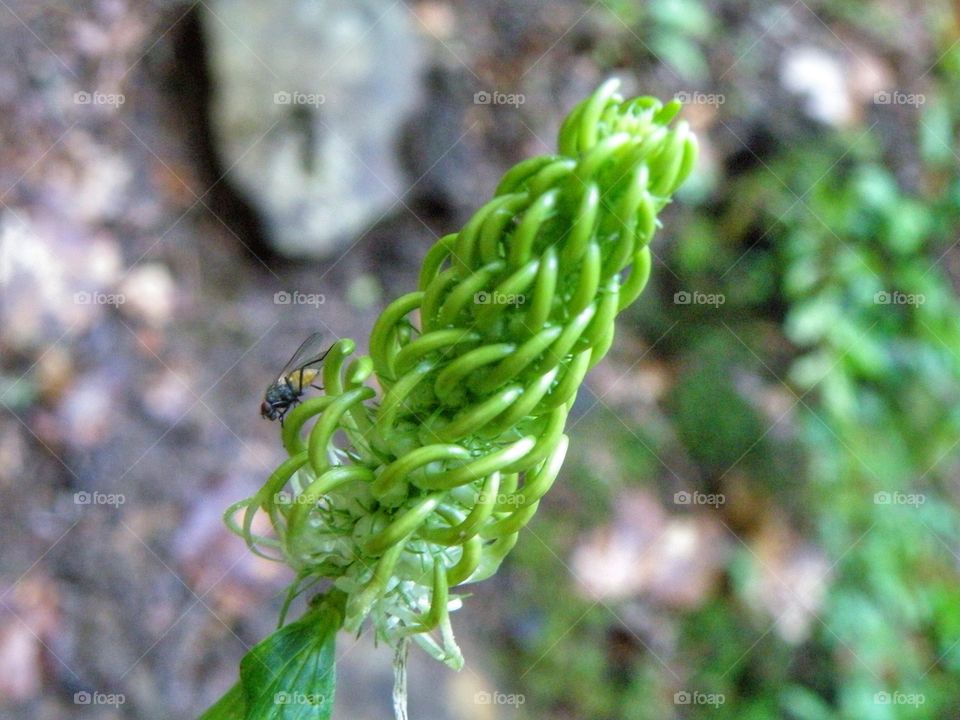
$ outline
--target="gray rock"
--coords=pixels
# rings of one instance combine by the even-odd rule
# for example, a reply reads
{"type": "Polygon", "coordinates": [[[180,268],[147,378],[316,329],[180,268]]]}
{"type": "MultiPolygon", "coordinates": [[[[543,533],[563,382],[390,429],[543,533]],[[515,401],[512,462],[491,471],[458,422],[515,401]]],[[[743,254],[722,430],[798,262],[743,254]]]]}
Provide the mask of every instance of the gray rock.
{"type": "Polygon", "coordinates": [[[217,150],[228,179],[263,216],[270,242],[277,251],[290,256],[324,257],[390,211],[406,188],[396,158],[397,131],[418,100],[423,53],[408,10],[402,3],[391,4],[370,0],[283,0],[266,4],[255,0],[214,0],[205,4],[204,24],[213,86],[211,117],[217,150]]]}

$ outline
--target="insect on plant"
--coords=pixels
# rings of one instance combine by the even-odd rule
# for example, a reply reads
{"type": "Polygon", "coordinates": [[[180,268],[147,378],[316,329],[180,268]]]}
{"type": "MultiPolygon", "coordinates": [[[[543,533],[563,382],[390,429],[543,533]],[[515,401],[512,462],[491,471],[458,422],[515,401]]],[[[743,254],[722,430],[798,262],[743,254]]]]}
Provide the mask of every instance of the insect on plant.
{"type": "Polygon", "coordinates": [[[657,216],[695,166],[697,141],[684,122],[673,123],[681,108],[678,101],[663,103],[653,97],[622,98],[612,79],[575,107],[560,128],[557,154],[524,159],[505,175],[492,197],[462,228],[439,239],[424,257],[417,289],[396,299],[383,310],[370,333],[369,356],[353,357],[356,342],[343,338],[324,350],[321,334],[311,335],[264,394],[263,416],[286,419],[280,438],[287,455],[256,493],[228,507],[224,521],[258,555],[279,560],[295,572],[277,629],[241,659],[239,682],[202,716],[202,720],[330,720],[335,688],[335,638],[340,629],[355,634],[365,626],[394,651],[394,716],[406,719],[406,652],[411,641],[449,668],[461,669],[465,661],[454,637],[450,614],[461,606],[470,586],[494,575],[557,477],[570,441],[563,430],[582,380],[612,347],[616,315],[641,295],[653,266],[649,244],[659,224],[657,216]],[[317,589],[300,620],[285,622],[293,598],[317,589]],[[323,394],[301,401],[304,390],[322,373],[323,394]],[[522,302],[497,302],[501,298],[523,298],[522,302]]]}
{"type": "Polygon", "coordinates": [[[324,332],[316,332],[308,337],[300,346],[286,364],[275,381],[268,386],[261,404],[261,416],[272,421],[279,418],[282,425],[284,416],[290,408],[298,404],[307,386],[322,390],[320,386],[312,385],[313,381],[319,374],[323,361],[330,349],[326,344],[324,332]]]}

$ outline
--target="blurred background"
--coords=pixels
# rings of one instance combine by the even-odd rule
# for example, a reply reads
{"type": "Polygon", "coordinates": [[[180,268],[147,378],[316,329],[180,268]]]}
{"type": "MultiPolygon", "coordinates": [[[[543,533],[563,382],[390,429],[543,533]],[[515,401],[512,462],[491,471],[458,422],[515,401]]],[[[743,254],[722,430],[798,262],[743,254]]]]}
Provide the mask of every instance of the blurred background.
{"type": "MultiPolygon", "coordinates": [[[[960,8],[946,1],[770,0],[527,1],[252,0],[39,2],[0,0],[0,713],[5,718],[191,718],[227,689],[245,650],[271,631],[290,572],[255,558],[221,524],[224,507],[254,492],[282,456],[277,427],[258,417],[261,394],[298,343],[316,329],[365,344],[372,322],[388,300],[413,288],[421,257],[440,235],[459,229],[515,161],[553,151],[558,124],[570,107],[611,74],[623,79],[623,93],[679,97],[703,147],[698,170],[663,217],[651,285],[623,316],[611,355],[587,378],[570,422],[571,450],[562,475],[498,576],[478,586],[453,622],[468,662],[459,675],[413,652],[412,718],[880,720],[960,718],[960,362],[958,122],[960,118],[960,8]]],[[[390,653],[341,635],[337,718],[389,718],[390,653]]]]}

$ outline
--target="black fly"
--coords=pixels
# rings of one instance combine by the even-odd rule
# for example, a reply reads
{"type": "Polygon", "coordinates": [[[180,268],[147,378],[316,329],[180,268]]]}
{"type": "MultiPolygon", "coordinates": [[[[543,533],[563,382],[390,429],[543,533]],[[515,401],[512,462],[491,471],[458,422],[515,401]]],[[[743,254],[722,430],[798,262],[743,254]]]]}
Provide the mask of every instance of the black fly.
{"type": "Polygon", "coordinates": [[[298,403],[307,386],[310,386],[319,373],[324,359],[330,350],[330,346],[325,347],[324,334],[317,332],[308,337],[301,345],[284,367],[279,377],[267,387],[261,407],[261,416],[270,420],[280,419],[282,423],[285,414],[290,408],[298,403]]]}

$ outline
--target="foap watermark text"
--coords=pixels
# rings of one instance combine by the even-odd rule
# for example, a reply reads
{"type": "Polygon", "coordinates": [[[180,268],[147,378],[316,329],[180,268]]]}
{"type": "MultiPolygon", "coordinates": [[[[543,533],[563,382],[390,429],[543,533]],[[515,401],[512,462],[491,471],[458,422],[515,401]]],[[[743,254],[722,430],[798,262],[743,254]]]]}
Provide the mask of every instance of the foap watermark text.
{"type": "Polygon", "coordinates": [[[274,294],[274,304],[279,305],[310,305],[316,307],[325,303],[325,295],[318,293],[305,293],[298,291],[279,291],[274,294]]]}
{"type": "Polygon", "coordinates": [[[309,106],[318,107],[326,102],[325,95],[318,93],[309,93],[294,91],[279,91],[274,94],[273,98],[274,104],[279,105],[309,106]]]}
{"type": "Polygon", "coordinates": [[[509,105],[517,108],[525,102],[525,95],[517,93],[505,93],[497,91],[492,92],[483,90],[479,91],[474,94],[474,104],[481,105],[509,105]]]}
{"type": "Polygon", "coordinates": [[[525,695],[521,694],[510,694],[499,692],[493,692],[482,691],[475,693],[474,700],[477,705],[505,705],[517,707],[525,704],[525,695]]]}
{"type": "Polygon", "coordinates": [[[109,506],[116,507],[125,504],[125,495],[118,493],[105,493],[97,491],[79,491],[74,494],[74,504],[79,505],[109,506]]]}
{"type": "Polygon", "coordinates": [[[504,293],[496,291],[489,292],[485,291],[474,293],[474,303],[479,304],[506,305],[524,305],[526,298],[524,294],[504,293]]]}
{"type": "Polygon", "coordinates": [[[725,103],[725,95],[716,93],[705,93],[697,91],[679,91],[674,96],[675,99],[686,105],[705,105],[717,107],[725,103]]]}
{"type": "Polygon", "coordinates": [[[90,105],[111,107],[115,109],[125,103],[125,95],[118,93],[105,93],[97,91],[79,91],[74,93],[73,98],[74,103],[78,105],[90,105]]]}
{"type": "Polygon", "coordinates": [[[706,305],[714,307],[718,307],[725,303],[725,295],[718,293],[705,293],[697,291],[680,291],[674,294],[674,304],[681,305],[706,305]]]}
{"type": "Polygon", "coordinates": [[[926,495],[919,493],[906,493],[895,491],[882,491],[874,494],[874,504],[879,505],[898,505],[914,507],[918,507],[926,502],[926,495]]]}
{"type": "Polygon", "coordinates": [[[674,504],[680,505],[703,506],[707,506],[718,507],[725,504],[725,495],[718,493],[704,493],[697,491],[692,492],[684,491],[680,491],[675,493],[673,498],[674,504]]]}
{"type": "Polygon", "coordinates": [[[716,708],[725,703],[725,695],[721,693],[706,693],[698,691],[692,691],[682,690],[674,693],[674,703],[677,705],[694,705],[711,706],[716,708]]]}

